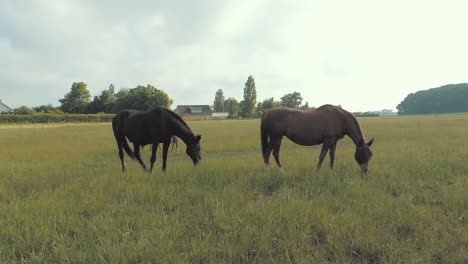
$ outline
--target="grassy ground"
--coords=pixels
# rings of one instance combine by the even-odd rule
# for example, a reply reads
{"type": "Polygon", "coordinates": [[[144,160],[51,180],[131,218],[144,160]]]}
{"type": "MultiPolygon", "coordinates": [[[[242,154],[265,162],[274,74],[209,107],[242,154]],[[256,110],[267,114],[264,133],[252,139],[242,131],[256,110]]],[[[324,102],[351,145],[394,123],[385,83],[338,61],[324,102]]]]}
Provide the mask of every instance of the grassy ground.
{"type": "MultiPolygon", "coordinates": [[[[468,115],[429,116],[365,118],[360,120],[367,138],[375,137],[369,177],[361,177],[358,166],[353,159],[353,145],[347,137],[338,143],[336,171],[332,173],[326,165],[318,175],[314,170],[319,152],[319,147],[299,147],[285,139],[280,156],[287,175],[282,176],[275,170],[265,173],[260,151],[258,120],[234,121],[193,121],[188,123],[196,133],[202,133],[203,164],[193,168],[183,146],[180,155],[170,152],[166,174],[160,170],[160,152],[156,169],[152,174],[143,173],[136,162],[127,159],[128,173],[122,174],[110,124],[37,125],[33,126],[0,125],[0,262],[14,262],[193,263],[253,262],[272,263],[468,263],[468,139],[468,115]]],[[[150,155],[148,146],[143,152],[146,163],[150,155]]]]}

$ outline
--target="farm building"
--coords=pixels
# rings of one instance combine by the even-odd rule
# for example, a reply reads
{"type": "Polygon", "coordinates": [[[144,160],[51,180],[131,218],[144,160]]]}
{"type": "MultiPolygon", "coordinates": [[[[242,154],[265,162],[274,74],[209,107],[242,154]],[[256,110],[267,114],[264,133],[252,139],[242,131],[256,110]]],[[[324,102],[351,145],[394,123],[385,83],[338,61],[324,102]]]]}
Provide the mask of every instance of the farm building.
{"type": "Polygon", "coordinates": [[[189,119],[211,119],[212,117],[212,112],[209,106],[210,105],[178,105],[176,109],[175,108],[175,112],[184,118],[189,119]]]}
{"type": "Polygon", "coordinates": [[[12,111],[12,108],[11,108],[2,102],[1,98],[0,101],[0,113],[12,111]]]}

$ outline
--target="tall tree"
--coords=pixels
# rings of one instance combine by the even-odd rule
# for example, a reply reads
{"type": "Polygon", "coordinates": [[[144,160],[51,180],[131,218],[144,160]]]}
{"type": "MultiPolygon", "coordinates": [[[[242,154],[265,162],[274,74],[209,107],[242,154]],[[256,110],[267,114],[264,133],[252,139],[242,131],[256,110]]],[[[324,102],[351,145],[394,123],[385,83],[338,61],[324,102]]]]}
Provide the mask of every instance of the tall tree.
{"type": "Polygon", "coordinates": [[[234,98],[233,97],[226,99],[224,102],[224,111],[229,112],[229,117],[237,117],[239,114],[239,102],[234,98]]]}
{"type": "Polygon", "coordinates": [[[306,102],[306,103],[300,107],[300,109],[305,110],[312,110],[316,108],[314,107],[310,107],[307,101],[306,102]]]}
{"type": "Polygon", "coordinates": [[[222,89],[218,89],[215,95],[214,105],[213,105],[215,113],[216,112],[223,112],[225,111],[224,107],[224,103],[225,99],[222,89]]]}
{"type": "Polygon", "coordinates": [[[70,92],[65,95],[64,98],[58,100],[61,104],[60,108],[66,113],[85,113],[87,109],[90,102],[90,97],[91,97],[90,93],[87,88],[87,84],[83,82],[73,82],[70,92]]]}
{"type": "Polygon", "coordinates": [[[108,90],[113,96],[115,93],[115,88],[113,84],[110,84],[108,90]]]}
{"type": "Polygon", "coordinates": [[[136,88],[128,89],[123,89],[118,92],[115,96],[115,101],[114,106],[111,110],[114,112],[125,109],[132,109],[141,110],[145,111],[151,108],[156,106],[160,106],[168,108],[172,105],[173,101],[163,90],[160,90],[151,85],[145,86],[137,86],[136,88]]]}
{"type": "Polygon", "coordinates": [[[256,92],[255,81],[253,77],[249,76],[244,88],[244,99],[242,105],[241,114],[242,112],[242,117],[253,117],[255,116],[256,96],[256,92]]]}
{"type": "Polygon", "coordinates": [[[95,96],[91,104],[90,103],[90,108],[89,112],[92,113],[104,112],[108,113],[111,112],[115,99],[114,88],[112,84],[111,84],[107,90],[103,90],[99,96],[95,96]]]}
{"type": "Polygon", "coordinates": [[[295,91],[295,92],[287,94],[282,97],[281,98],[281,105],[284,107],[295,108],[299,108],[301,104],[303,99],[300,93],[295,91]]]}

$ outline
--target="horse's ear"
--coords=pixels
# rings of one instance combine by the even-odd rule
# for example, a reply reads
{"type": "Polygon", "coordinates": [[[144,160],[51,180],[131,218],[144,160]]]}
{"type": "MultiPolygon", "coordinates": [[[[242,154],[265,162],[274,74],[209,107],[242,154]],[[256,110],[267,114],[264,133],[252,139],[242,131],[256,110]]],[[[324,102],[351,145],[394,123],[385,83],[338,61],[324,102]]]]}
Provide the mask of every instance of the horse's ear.
{"type": "Polygon", "coordinates": [[[364,145],[364,141],[362,137],[359,141],[357,146],[363,146],[364,145]]]}
{"type": "Polygon", "coordinates": [[[199,133],[196,137],[196,140],[199,141],[201,140],[201,136],[199,133]]]}
{"type": "Polygon", "coordinates": [[[367,141],[367,145],[369,148],[372,144],[374,140],[374,138],[372,139],[368,142],[367,141]]]}

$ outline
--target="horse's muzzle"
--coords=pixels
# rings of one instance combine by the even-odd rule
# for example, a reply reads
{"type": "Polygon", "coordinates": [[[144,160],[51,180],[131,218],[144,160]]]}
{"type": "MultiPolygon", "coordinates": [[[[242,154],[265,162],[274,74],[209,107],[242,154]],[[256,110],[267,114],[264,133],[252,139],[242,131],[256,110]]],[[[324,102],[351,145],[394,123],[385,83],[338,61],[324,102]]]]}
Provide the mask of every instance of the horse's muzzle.
{"type": "Polygon", "coordinates": [[[368,173],[368,163],[363,163],[365,164],[360,164],[361,172],[363,175],[367,175],[368,173]]]}

